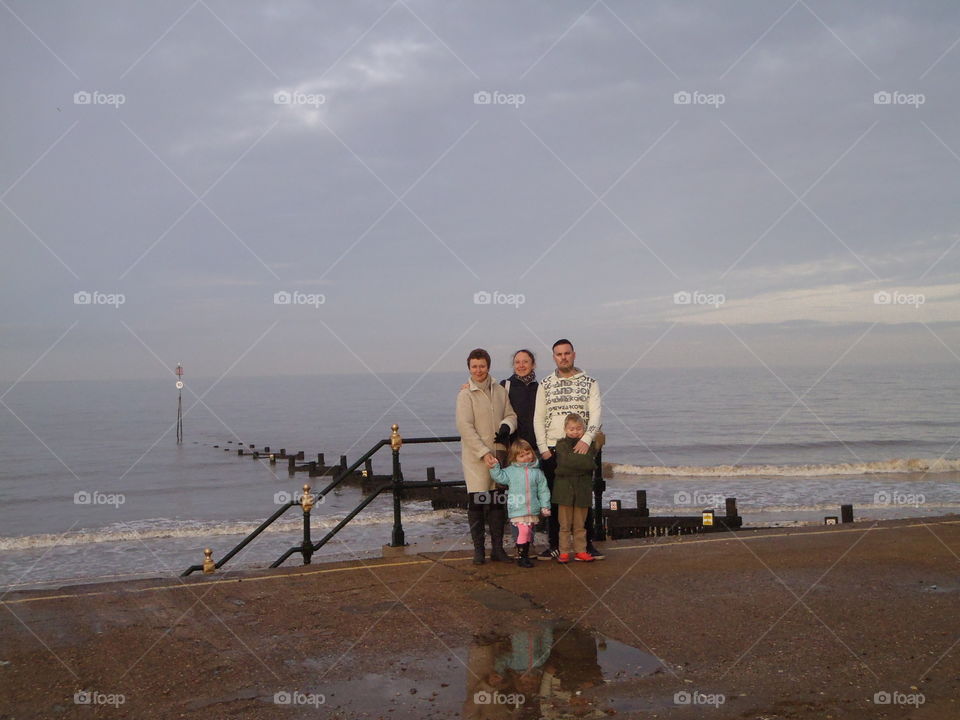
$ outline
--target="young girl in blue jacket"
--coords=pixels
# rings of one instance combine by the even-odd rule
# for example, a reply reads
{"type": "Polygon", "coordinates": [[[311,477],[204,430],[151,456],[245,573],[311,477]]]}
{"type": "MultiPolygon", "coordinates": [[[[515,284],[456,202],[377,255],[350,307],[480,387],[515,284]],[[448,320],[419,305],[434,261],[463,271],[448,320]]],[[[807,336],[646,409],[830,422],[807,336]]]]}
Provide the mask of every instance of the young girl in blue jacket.
{"type": "Polygon", "coordinates": [[[505,470],[498,465],[489,470],[491,477],[497,484],[507,486],[507,508],[510,521],[518,528],[517,546],[517,565],[530,569],[533,565],[529,558],[529,551],[533,538],[533,529],[539,515],[550,516],[550,493],[545,476],[538,466],[537,458],[531,445],[525,440],[519,439],[511,445],[508,457],[509,465],[505,470]]]}

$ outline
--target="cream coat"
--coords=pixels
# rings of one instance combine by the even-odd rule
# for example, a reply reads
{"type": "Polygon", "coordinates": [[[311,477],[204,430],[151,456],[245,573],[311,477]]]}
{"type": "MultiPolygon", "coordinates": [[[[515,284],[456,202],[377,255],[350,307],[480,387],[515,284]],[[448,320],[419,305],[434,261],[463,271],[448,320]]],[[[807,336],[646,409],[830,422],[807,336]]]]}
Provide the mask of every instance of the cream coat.
{"type": "Polygon", "coordinates": [[[456,425],[461,438],[461,453],[463,470],[468,492],[485,492],[495,487],[483,457],[488,453],[494,453],[494,437],[501,424],[506,423],[513,434],[517,427],[517,419],[505,389],[494,379],[488,376],[490,384],[489,390],[482,389],[470,378],[467,389],[459,391],[456,403],[456,425]]]}

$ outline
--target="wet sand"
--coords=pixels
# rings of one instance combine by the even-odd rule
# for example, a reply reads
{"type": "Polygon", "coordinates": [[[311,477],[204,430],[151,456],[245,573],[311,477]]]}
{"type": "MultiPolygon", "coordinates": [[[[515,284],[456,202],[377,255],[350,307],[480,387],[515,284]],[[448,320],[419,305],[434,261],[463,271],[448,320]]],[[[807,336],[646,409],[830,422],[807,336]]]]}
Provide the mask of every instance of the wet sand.
{"type": "Polygon", "coordinates": [[[704,718],[960,718],[960,517],[609,542],[606,561],[566,566],[543,562],[528,570],[505,564],[473,565],[463,550],[238,574],[228,573],[6,594],[0,632],[0,717],[5,718],[316,718],[579,717],[704,718]]]}

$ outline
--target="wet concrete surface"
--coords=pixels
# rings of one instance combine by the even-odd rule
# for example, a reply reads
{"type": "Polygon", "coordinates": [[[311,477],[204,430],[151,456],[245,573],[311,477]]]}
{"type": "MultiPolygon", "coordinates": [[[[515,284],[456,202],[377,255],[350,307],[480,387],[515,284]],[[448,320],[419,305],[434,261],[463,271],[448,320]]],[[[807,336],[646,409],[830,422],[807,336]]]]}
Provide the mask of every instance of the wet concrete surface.
{"type": "Polygon", "coordinates": [[[952,520],[819,530],[753,533],[693,540],[656,539],[606,544],[607,561],[566,566],[541,562],[529,570],[499,563],[473,566],[465,554],[421,556],[244,574],[129,583],[7,595],[0,625],[0,718],[97,717],[176,718],[654,718],[960,718],[960,623],[955,590],[960,567],[960,521],[952,520]],[[901,702],[875,703],[884,693],[901,702]],[[123,704],[98,702],[123,696],[123,704]]]}

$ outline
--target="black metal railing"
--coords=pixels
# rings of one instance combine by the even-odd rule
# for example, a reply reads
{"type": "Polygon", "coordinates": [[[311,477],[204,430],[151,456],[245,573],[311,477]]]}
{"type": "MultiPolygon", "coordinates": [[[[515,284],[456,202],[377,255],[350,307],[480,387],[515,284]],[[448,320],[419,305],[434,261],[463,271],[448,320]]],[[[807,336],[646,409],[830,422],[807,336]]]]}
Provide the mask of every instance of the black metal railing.
{"type": "MultiPolygon", "coordinates": [[[[411,482],[404,481],[400,459],[400,449],[404,445],[460,442],[460,436],[426,437],[404,439],[399,435],[398,426],[394,423],[390,437],[379,441],[348,467],[342,457],[339,472],[330,483],[313,494],[309,485],[303,485],[303,496],[299,499],[292,499],[280,507],[258,527],[218,560],[214,562],[211,548],[204,549],[204,563],[189,566],[180,576],[186,576],[198,571],[212,573],[224,565],[292,507],[300,507],[303,513],[303,534],[300,544],[293,546],[271,564],[270,568],[277,568],[292,555],[301,553],[305,566],[311,564],[312,555],[325,545],[382,493],[389,491],[393,494],[393,509],[394,519],[390,547],[401,547],[406,545],[402,519],[402,500],[406,489],[465,486],[465,480],[445,481],[434,480],[411,482]],[[371,458],[386,445],[392,446],[392,469],[390,481],[371,489],[369,494],[319,541],[313,543],[311,535],[311,513],[315,505],[363,466],[369,471],[371,458]]],[[[606,537],[605,513],[602,499],[606,484],[602,476],[600,455],[599,451],[594,479],[594,539],[603,541],[606,537]]],[[[288,458],[304,457],[302,452],[288,458]]],[[[291,462],[291,473],[297,467],[291,462]]],[[[281,456],[286,456],[285,450],[281,450],[281,456]]]]}
{"type": "Polygon", "coordinates": [[[303,510],[303,538],[300,544],[289,549],[269,567],[276,568],[292,555],[299,552],[302,556],[304,564],[310,564],[312,555],[330,540],[375,499],[389,489],[393,494],[394,521],[390,546],[399,547],[406,545],[402,521],[402,501],[404,489],[464,486],[465,480],[451,481],[404,482],[400,460],[400,448],[405,444],[451,443],[460,441],[460,436],[428,437],[402,439],[398,431],[398,426],[394,423],[390,437],[379,441],[351,465],[343,468],[327,486],[313,494],[309,485],[304,485],[304,495],[298,500],[291,500],[280,507],[259,526],[215,563],[212,558],[212,551],[208,548],[204,550],[205,558],[204,563],[188,567],[180,576],[186,576],[201,570],[205,573],[212,573],[224,565],[292,507],[297,506],[303,510]],[[316,503],[368,462],[380,449],[390,444],[393,458],[391,480],[376,488],[321,539],[315,543],[311,540],[311,511],[316,503]]]}

